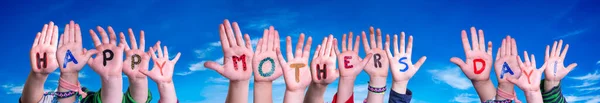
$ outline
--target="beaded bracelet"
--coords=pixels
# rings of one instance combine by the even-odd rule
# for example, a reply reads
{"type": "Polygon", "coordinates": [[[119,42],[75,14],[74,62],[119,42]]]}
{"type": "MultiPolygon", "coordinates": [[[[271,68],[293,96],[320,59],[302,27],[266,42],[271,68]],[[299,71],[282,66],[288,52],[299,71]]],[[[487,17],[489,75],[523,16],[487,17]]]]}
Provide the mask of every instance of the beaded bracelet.
{"type": "Polygon", "coordinates": [[[369,91],[375,93],[385,93],[386,89],[386,86],[384,86],[380,88],[373,87],[369,85],[368,88],[369,91]]]}
{"type": "Polygon", "coordinates": [[[77,92],[73,91],[69,91],[65,92],[49,92],[50,95],[54,95],[58,98],[68,98],[73,96],[77,94],[77,92]]]}

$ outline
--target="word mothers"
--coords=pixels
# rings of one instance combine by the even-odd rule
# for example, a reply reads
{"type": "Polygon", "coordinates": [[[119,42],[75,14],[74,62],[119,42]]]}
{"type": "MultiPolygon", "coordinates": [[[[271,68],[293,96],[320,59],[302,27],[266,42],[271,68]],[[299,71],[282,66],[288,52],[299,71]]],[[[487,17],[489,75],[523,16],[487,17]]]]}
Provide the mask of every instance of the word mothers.
{"type": "Polygon", "coordinates": [[[67,50],[66,54],[64,59],[63,68],[66,68],[68,63],[69,62],[73,62],[74,64],[78,64],[78,61],[76,59],[73,55],[71,51],[69,50],[67,50]]]}
{"type": "Polygon", "coordinates": [[[295,78],[296,82],[299,82],[299,69],[306,66],[306,64],[302,63],[293,63],[295,64],[290,64],[291,69],[292,68],[295,68],[295,78]]]}
{"type": "Polygon", "coordinates": [[[266,58],[260,61],[262,62],[259,63],[258,70],[259,74],[263,77],[268,77],[272,75],[274,73],[275,69],[275,64],[274,59],[273,59],[269,57],[266,58]],[[271,70],[268,72],[267,73],[263,72],[262,67],[265,62],[267,62],[268,60],[271,64],[271,70]]]}

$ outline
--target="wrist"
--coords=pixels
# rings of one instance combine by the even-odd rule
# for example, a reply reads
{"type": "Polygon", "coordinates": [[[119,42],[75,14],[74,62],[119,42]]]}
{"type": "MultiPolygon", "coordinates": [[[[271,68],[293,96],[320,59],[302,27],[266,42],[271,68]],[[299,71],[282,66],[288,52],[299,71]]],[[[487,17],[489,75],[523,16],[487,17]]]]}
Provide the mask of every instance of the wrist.
{"type": "Polygon", "coordinates": [[[160,102],[163,103],[176,103],[177,101],[177,99],[174,85],[171,81],[171,83],[157,83],[160,95],[160,102]]]}
{"type": "Polygon", "coordinates": [[[544,82],[544,88],[543,86],[544,91],[549,91],[553,88],[557,86],[559,86],[560,82],[561,81],[556,81],[545,79],[544,80],[543,84],[544,82]]]}
{"type": "Polygon", "coordinates": [[[525,94],[527,102],[532,103],[541,103],[543,102],[543,98],[541,93],[538,89],[537,91],[524,91],[526,95],[525,94]]]}
{"type": "Polygon", "coordinates": [[[406,94],[407,89],[408,81],[400,81],[398,82],[393,82],[392,86],[392,90],[393,90],[401,94],[406,94]]]}
{"type": "Polygon", "coordinates": [[[34,79],[39,80],[43,80],[41,79],[46,80],[49,75],[49,74],[40,73],[36,73],[32,71],[30,71],[29,75],[34,79]]]}
{"type": "Polygon", "coordinates": [[[384,77],[371,77],[369,82],[369,86],[376,87],[385,87],[386,85],[386,79],[388,78],[384,77]]]}

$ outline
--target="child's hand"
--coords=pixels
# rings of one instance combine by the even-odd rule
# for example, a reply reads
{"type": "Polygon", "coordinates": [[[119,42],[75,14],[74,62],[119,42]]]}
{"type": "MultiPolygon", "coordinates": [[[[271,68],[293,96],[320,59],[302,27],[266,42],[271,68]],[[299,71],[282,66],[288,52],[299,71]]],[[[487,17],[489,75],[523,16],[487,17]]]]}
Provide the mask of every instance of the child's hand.
{"type": "Polygon", "coordinates": [[[48,23],[50,24],[45,24],[41,32],[38,32],[35,39],[32,47],[30,51],[30,60],[31,66],[33,73],[45,75],[46,76],[51,73],[59,67],[57,60],[56,55],[58,40],[58,27],[52,22],[48,23]]]}
{"type": "Polygon", "coordinates": [[[329,35],[329,37],[323,39],[322,44],[317,46],[317,48],[315,51],[311,65],[311,67],[312,79],[314,83],[323,85],[327,85],[335,81],[339,76],[339,72],[336,68],[336,55],[334,52],[334,47],[337,41],[333,38],[333,35],[329,35]]]}
{"type": "Polygon", "coordinates": [[[125,46],[125,50],[126,58],[124,62],[123,63],[123,67],[122,72],[126,75],[131,79],[146,79],[147,76],[138,71],[142,70],[140,69],[148,70],[149,63],[150,59],[150,57],[149,53],[154,53],[152,52],[145,53],[145,36],[144,31],[140,31],[140,44],[138,48],[137,42],[135,38],[133,30],[129,27],[128,31],[131,44],[131,48],[125,40],[125,36],[122,32],[120,33],[121,41],[125,46]]]}
{"type": "Polygon", "coordinates": [[[452,57],[450,61],[459,66],[468,78],[472,81],[484,81],[489,80],[490,70],[492,66],[492,44],[490,40],[487,45],[487,50],[486,52],[483,30],[479,30],[478,33],[474,26],[471,29],[471,36],[473,48],[470,46],[466,31],[464,29],[461,33],[462,41],[466,56],[466,63],[461,59],[457,57],[452,57]]]}
{"type": "Polygon", "coordinates": [[[86,64],[89,59],[92,55],[97,53],[97,51],[93,49],[88,51],[88,50],[82,47],[82,41],[83,43],[81,36],[80,26],[73,21],[70,21],[70,24],[66,25],[63,33],[60,38],[59,43],[58,53],[56,54],[58,58],[57,59],[59,63],[61,69],[61,73],[72,73],[77,74],[86,64]]]}
{"type": "Polygon", "coordinates": [[[557,42],[555,41],[551,50],[550,52],[550,48],[547,44],[545,55],[545,62],[543,66],[544,67],[546,67],[545,72],[544,70],[545,76],[545,90],[549,90],[553,87],[558,85],[563,78],[572,70],[577,66],[577,63],[573,63],[569,65],[565,68],[564,64],[564,60],[566,56],[569,46],[569,44],[566,44],[565,48],[561,51],[563,43],[561,39],[558,43],[558,48],[557,46],[557,42]]]}
{"type": "MultiPolygon", "coordinates": [[[[389,65],[389,61],[388,57],[386,53],[383,49],[381,29],[377,29],[376,34],[377,32],[377,42],[375,39],[375,35],[374,33],[375,31],[373,27],[370,27],[370,44],[367,40],[366,34],[364,31],[362,32],[364,49],[365,50],[367,54],[373,54],[372,60],[369,60],[369,62],[364,68],[366,72],[370,75],[371,79],[378,78],[387,78],[389,65]]],[[[381,86],[382,86],[386,85],[385,84],[384,82],[381,86]]],[[[388,41],[386,42],[389,42],[389,38],[388,41]]]]}
{"type": "Polygon", "coordinates": [[[371,59],[372,55],[368,55],[363,59],[358,55],[359,51],[359,44],[360,36],[356,36],[356,40],[354,44],[352,43],[353,34],[354,33],[350,32],[348,38],[345,33],[342,38],[342,51],[340,54],[336,44],[335,48],[336,54],[337,56],[338,54],[338,65],[341,78],[349,77],[350,78],[355,79],[357,75],[361,72],[366,65],[371,59]],[[346,41],[348,41],[347,45],[346,41]]]}
{"type": "Polygon", "coordinates": [[[206,67],[214,70],[225,77],[232,81],[248,81],[252,73],[251,67],[253,67],[252,63],[250,63],[253,57],[253,52],[249,35],[245,34],[244,36],[245,42],[242,38],[242,34],[238,25],[236,22],[233,22],[233,29],[231,25],[228,20],[225,20],[223,24],[220,24],[219,30],[220,32],[220,38],[224,56],[224,60],[223,61],[224,65],[221,65],[213,61],[209,61],[204,64],[206,67]],[[234,34],[233,30],[235,28],[235,34],[234,34]]]}
{"type": "Polygon", "coordinates": [[[308,60],[310,52],[310,48],[312,43],[312,38],[309,36],[305,47],[304,42],[305,35],[301,34],[298,40],[294,55],[292,49],[292,41],[290,35],[286,39],[286,50],[287,54],[288,62],[284,59],[281,53],[281,49],[277,49],[277,55],[283,70],[285,82],[286,82],[286,86],[288,91],[296,91],[300,90],[300,91],[304,92],[306,88],[311,82],[311,73],[308,64],[308,60]]]}
{"type": "Polygon", "coordinates": [[[539,103],[543,102],[543,100],[540,89],[540,85],[539,87],[541,81],[542,73],[546,68],[543,65],[542,68],[537,69],[536,66],[535,56],[531,53],[531,60],[529,57],[526,50],[525,50],[524,54],[525,58],[525,62],[522,62],[520,58],[518,63],[524,75],[519,77],[518,79],[516,78],[506,78],[507,81],[511,83],[516,84],[521,90],[525,92],[527,100],[527,102],[534,103],[539,103]]]}
{"type": "Polygon", "coordinates": [[[122,77],[121,71],[122,67],[123,59],[123,50],[125,46],[123,43],[122,43],[117,46],[116,37],[116,35],[113,29],[109,26],[108,28],[110,36],[109,40],[108,36],[105,31],[102,27],[98,26],[97,29],[101,35],[102,39],[102,41],[100,41],[100,40],[94,31],[90,29],[90,34],[93,38],[94,43],[98,51],[96,54],[96,58],[89,58],[92,60],[88,60],[87,64],[97,73],[104,79],[102,80],[108,80],[110,76],[110,78],[117,78],[121,79],[122,77]]]}
{"type": "Polygon", "coordinates": [[[264,33],[263,38],[262,38],[258,41],[257,48],[256,52],[254,54],[253,61],[252,61],[254,73],[254,80],[257,82],[271,82],[276,79],[280,77],[282,74],[281,67],[275,51],[280,47],[279,43],[280,41],[278,32],[275,30],[273,26],[272,26],[268,29],[270,30],[265,30],[264,33]]]}
{"type": "Polygon", "coordinates": [[[426,56],[421,57],[413,66],[412,59],[412,45],[413,37],[409,35],[408,44],[406,48],[405,47],[405,36],[404,32],[401,32],[400,47],[400,51],[398,48],[398,40],[397,35],[394,35],[393,43],[394,48],[393,46],[394,51],[393,54],[396,56],[393,56],[389,46],[389,35],[386,36],[386,42],[385,47],[391,64],[391,68],[393,76],[394,82],[399,82],[403,84],[406,84],[410,79],[419,69],[421,65],[425,62],[426,58],[426,56]]]}
{"type": "Polygon", "coordinates": [[[518,57],[517,45],[515,39],[510,37],[511,36],[507,36],[507,38],[503,39],[502,44],[502,45],[498,50],[494,67],[495,67],[496,76],[499,84],[503,84],[507,83],[510,84],[510,88],[515,86],[513,84],[508,82],[505,78],[519,78],[521,75],[521,69],[519,65],[518,67],[517,55],[518,57]]]}
{"type": "Polygon", "coordinates": [[[155,63],[152,69],[153,70],[148,71],[147,69],[139,69],[140,72],[149,77],[154,81],[159,84],[165,83],[169,84],[172,83],[172,78],[175,64],[176,64],[181,54],[182,53],[177,53],[177,55],[171,60],[169,60],[169,55],[167,46],[164,46],[164,52],[160,47],[160,42],[161,41],[157,42],[155,46],[150,48],[150,52],[149,53],[152,57],[152,59],[155,63]],[[158,51],[158,55],[154,54],[158,51]]]}

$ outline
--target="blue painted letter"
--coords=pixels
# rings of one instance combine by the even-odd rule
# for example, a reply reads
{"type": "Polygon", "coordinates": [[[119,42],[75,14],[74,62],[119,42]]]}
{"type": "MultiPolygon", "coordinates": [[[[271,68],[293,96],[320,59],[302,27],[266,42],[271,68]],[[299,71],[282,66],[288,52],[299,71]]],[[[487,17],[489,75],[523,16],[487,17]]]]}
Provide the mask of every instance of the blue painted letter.
{"type": "Polygon", "coordinates": [[[501,79],[503,79],[505,73],[511,73],[509,74],[514,75],[513,71],[511,69],[507,63],[505,62],[504,62],[502,70],[501,79]]]}
{"type": "Polygon", "coordinates": [[[69,50],[67,50],[66,54],[64,59],[63,68],[66,68],[67,64],[72,61],[74,64],[78,64],[78,62],[74,56],[73,55],[71,51],[69,50]]]}
{"type": "Polygon", "coordinates": [[[405,65],[404,69],[400,69],[401,72],[406,72],[408,69],[408,64],[405,62],[402,61],[407,59],[407,57],[403,57],[401,58],[400,59],[398,62],[404,65],[405,65]]]}

